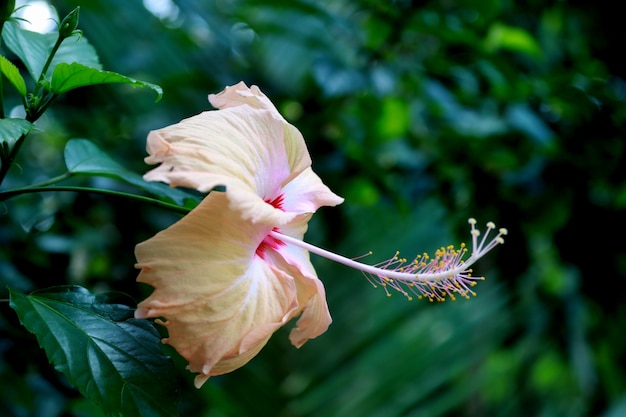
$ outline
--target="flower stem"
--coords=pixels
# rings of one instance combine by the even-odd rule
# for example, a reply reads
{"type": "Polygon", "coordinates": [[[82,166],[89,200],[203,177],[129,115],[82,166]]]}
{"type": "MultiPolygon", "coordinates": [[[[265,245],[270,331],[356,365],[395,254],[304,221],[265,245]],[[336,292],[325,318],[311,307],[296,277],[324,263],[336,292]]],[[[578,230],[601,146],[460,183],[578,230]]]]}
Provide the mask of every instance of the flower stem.
{"type": "Polygon", "coordinates": [[[8,154],[3,156],[2,160],[0,162],[1,163],[0,168],[0,185],[2,183],[12,165],[21,146],[27,134],[22,134],[16,141],[11,149],[8,154]]]}
{"type": "Polygon", "coordinates": [[[47,58],[45,62],[38,80],[33,93],[34,96],[37,96],[39,92],[43,85],[43,82],[45,79],[46,74],[58,50],[62,43],[64,39],[59,33],[59,35],[52,48],[50,53],[47,58]]]}

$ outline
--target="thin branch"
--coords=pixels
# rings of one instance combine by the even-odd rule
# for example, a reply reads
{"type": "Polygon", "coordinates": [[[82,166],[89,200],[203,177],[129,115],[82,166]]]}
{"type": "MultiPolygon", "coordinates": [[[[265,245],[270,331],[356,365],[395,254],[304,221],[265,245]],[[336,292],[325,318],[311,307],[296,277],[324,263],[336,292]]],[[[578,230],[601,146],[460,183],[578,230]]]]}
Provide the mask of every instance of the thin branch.
{"type": "Polygon", "coordinates": [[[157,207],[166,209],[175,212],[183,214],[189,213],[192,209],[179,206],[149,197],[128,193],[110,190],[92,188],[75,186],[53,186],[49,187],[33,186],[26,187],[10,190],[0,193],[0,201],[6,200],[15,196],[28,193],[49,192],[83,192],[107,195],[132,199],[138,201],[144,202],[157,207]]]}

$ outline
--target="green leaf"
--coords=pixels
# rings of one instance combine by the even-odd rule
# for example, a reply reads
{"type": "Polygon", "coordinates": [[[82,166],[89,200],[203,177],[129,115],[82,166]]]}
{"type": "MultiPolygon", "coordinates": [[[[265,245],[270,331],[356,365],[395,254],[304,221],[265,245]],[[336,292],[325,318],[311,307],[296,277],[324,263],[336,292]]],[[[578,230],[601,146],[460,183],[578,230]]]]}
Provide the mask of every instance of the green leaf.
{"type": "MultiPolygon", "coordinates": [[[[102,69],[97,53],[95,49],[84,36],[74,36],[66,38],[63,42],[55,55],[51,65],[46,75],[47,78],[49,78],[58,64],[63,63],[72,63],[76,62],[92,68],[98,69],[102,69]]],[[[50,45],[53,46],[57,36],[58,35],[49,36],[50,45]]]]}
{"type": "MultiPolygon", "coordinates": [[[[10,21],[5,24],[2,37],[7,46],[24,64],[33,79],[38,80],[47,59],[58,38],[58,33],[51,33],[43,34],[26,30],[20,27],[18,23],[10,21]]],[[[90,44],[84,36],[72,36],[63,41],[47,71],[46,78],[50,78],[56,66],[60,63],[71,63],[76,62],[92,68],[101,69],[101,65],[94,47],[90,44]]]]}
{"type": "Polygon", "coordinates": [[[0,70],[1,72],[17,90],[21,96],[25,97],[27,93],[25,82],[19,71],[17,67],[7,59],[4,56],[0,55],[0,70]]]}
{"type": "Polygon", "coordinates": [[[23,119],[17,118],[6,118],[4,119],[0,119],[0,143],[5,142],[11,144],[20,137],[30,132],[33,127],[31,123],[23,119]]]}
{"type": "Polygon", "coordinates": [[[27,330],[34,334],[52,364],[86,397],[98,404],[109,416],[140,417],[178,416],[177,406],[178,396],[174,367],[171,360],[161,352],[159,334],[151,322],[133,318],[133,309],[119,302],[119,297],[112,294],[94,295],[84,288],[76,286],[61,286],[25,295],[10,288],[10,304],[27,330]]]}
{"type": "Polygon", "coordinates": [[[23,63],[33,79],[37,80],[42,70],[46,60],[52,48],[46,35],[22,29],[17,22],[11,21],[6,22],[2,33],[2,37],[7,46],[23,63]]]}
{"type": "Polygon", "coordinates": [[[157,85],[136,80],[117,73],[102,70],[90,67],[77,63],[68,64],[64,63],[59,63],[56,67],[52,76],[51,89],[53,93],[59,95],[76,88],[93,85],[102,84],[118,83],[129,84],[135,87],[149,87],[157,93],[157,102],[161,99],[163,93],[161,88],[157,85]]]}
{"type": "Polygon", "coordinates": [[[377,126],[378,136],[382,139],[393,139],[406,135],[409,129],[410,119],[409,109],[407,103],[403,100],[393,97],[387,97],[381,101],[381,113],[378,119],[377,126]]]}
{"type": "Polygon", "coordinates": [[[515,52],[522,53],[535,58],[541,54],[541,48],[533,36],[523,29],[516,27],[509,26],[496,22],[490,27],[485,40],[485,46],[488,51],[496,51],[500,49],[507,49],[515,52]]]}
{"type": "Polygon", "coordinates": [[[109,177],[121,180],[146,191],[154,195],[167,198],[179,205],[193,205],[197,204],[197,199],[192,195],[180,189],[172,188],[167,185],[162,183],[145,181],[141,176],[125,168],[116,162],[103,152],[99,147],[89,140],[83,139],[73,139],[67,142],[64,153],[65,162],[69,172],[76,175],[85,175],[109,177]]]}

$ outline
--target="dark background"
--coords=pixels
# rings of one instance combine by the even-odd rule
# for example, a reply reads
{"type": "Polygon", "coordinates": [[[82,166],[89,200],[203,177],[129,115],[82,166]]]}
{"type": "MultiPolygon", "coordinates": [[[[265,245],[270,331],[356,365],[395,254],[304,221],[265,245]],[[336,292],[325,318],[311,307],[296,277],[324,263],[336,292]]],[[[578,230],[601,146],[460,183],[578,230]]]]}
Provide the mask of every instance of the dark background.
{"type": "MultiPolygon", "coordinates": [[[[626,416],[626,354],[624,284],[626,277],[624,131],[626,94],[623,17],[606,2],[572,1],[306,1],[184,0],[152,2],[118,0],[60,1],[52,2],[62,17],[80,4],[80,28],[99,53],[104,68],[163,86],[164,98],[155,105],[153,93],[124,86],[90,87],[66,94],[38,123],[45,133],[33,134],[6,184],[21,186],[63,173],[62,149],[69,138],[90,138],[128,168],[143,174],[146,133],[210,108],[206,96],[240,80],[259,86],[306,138],[317,174],[347,201],[340,207],[322,209],[312,220],[306,239],[352,258],[372,250],[371,263],[387,259],[398,249],[405,257],[469,240],[467,217],[509,228],[506,242],[475,267],[475,274],[486,276],[473,299],[440,304],[394,297],[372,287],[359,273],[318,258],[312,259],[325,286],[334,321],[328,332],[297,350],[287,340],[290,325],[280,331],[251,363],[229,375],[213,378],[200,390],[195,390],[181,360],[182,415],[229,416],[626,416]],[[152,14],[145,5],[169,6],[152,14]]],[[[126,200],[87,194],[51,193],[14,198],[0,206],[0,292],[7,285],[26,291],[70,282],[95,290],[122,290],[139,300],[146,291],[135,283],[133,247],[179,218],[174,214],[126,200]]],[[[0,414],[10,416],[84,416],[99,415],[49,365],[36,340],[20,326],[6,303],[0,305],[0,414]]],[[[123,190],[114,180],[92,179],[89,185],[123,190]]],[[[10,90],[5,88],[6,109],[11,109],[10,90]]]]}

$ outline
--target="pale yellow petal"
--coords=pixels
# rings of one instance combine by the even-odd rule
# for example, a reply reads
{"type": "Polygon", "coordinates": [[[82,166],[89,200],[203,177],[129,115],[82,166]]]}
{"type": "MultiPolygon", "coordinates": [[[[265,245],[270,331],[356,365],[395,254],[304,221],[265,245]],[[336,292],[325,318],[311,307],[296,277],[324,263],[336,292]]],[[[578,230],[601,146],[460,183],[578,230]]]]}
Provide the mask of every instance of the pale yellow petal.
{"type": "Polygon", "coordinates": [[[283,122],[284,126],[285,143],[288,151],[289,159],[289,163],[293,171],[296,175],[311,164],[310,160],[306,161],[299,158],[299,149],[300,145],[304,140],[299,130],[285,120],[268,97],[264,95],[258,87],[253,84],[249,89],[243,81],[235,85],[227,87],[220,93],[209,95],[209,100],[213,106],[219,109],[225,109],[242,106],[249,106],[256,109],[269,111],[276,120],[283,122]]]}
{"type": "Polygon", "coordinates": [[[283,187],[283,210],[301,213],[312,213],[322,206],[334,206],[342,203],[343,199],[332,192],[313,171],[311,168],[307,168],[299,175],[283,187]]]}
{"type": "Polygon", "coordinates": [[[276,120],[268,111],[254,109],[246,105],[218,111],[205,112],[177,124],[149,133],[147,148],[150,156],[145,159],[149,163],[161,163],[158,167],[147,173],[144,178],[149,181],[162,181],[174,186],[194,188],[202,192],[208,191],[217,186],[225,186],[231,197],[231,209],[240,211],[245,219],[277,225],[290,221],[290,216],[275,213],[271,206],[260,212],[250,207],[250,202],[258,208],[255,198],[271,201],[281,193],[282,186],[292,180],[310,165],[310,158],[302,137],[296,128],[276,120]]]}
{"type": "MultiPolygon", "coordinates": [[[[268,250],[268,261],[278,268],[294,278],[296,284],[298,305],[298,309],[294,315],[300,315],[295,327],[290,334],[290,340],[294,346],[301,347],[307,340],[317,337],[326,331],[332,321],[326,300],[325,290],[323,284],[318,278],[314,268],[311,264],[308,251],[296,246],[288,244],[275,250],[268,250]]],[[[306,230],[311,214],[299,216],[282,228],[280,232],[301,240],[306,230]]]]}
{"type": "Polygon", "coordinates": [[[274,117],[281,120],[285,120],[267,96],[265,96],[257,86],[253,84],[250,88],[242,81],[237,84],[227,87],[221,92],[217,94],[209,94],[209,102],[216,108],[221,109],[243,105],[247,105],[257,109],[263,109],[271,111],[274,117]]]}
{"type": "Polygon", "coordinates": [[[288,163],[292,157],[288,152],[296,152],[298,158],[310,164],[310,159],[304,141],[291,136],[285,137],[283,124],[272,117],[269,112],[243,106],[225,110],[204,112],[175,124],[149,133],[147,147],[150,156],[146,157],[146,163],[152,164],[161,163],[159,167],[147,173],[144,178],[149,181],[163,181],[172,185],[193,188],[206,192],[218,185],[228,186],[231,182],[243,184],[262,197],[266,195],[274,195],[283,183],[299,173],[293,173],[293,167],[288,163]],[[295,141],[299,143],[285,143],[295,141]]]}
{"type": "Polygon", "coordinates": [[[225,109],[243,106],[249,106],[256,109],[269,111],[273,118],[284,123],[284,132],[286,140],[284,145],[288,148],[289,162],[297,176],[304,168],[311,165],[311,160],[306,161],[300,160],[299,146],[302,136],[299,130],[287,122],[267,96],[255,85],[249,88],[242,80],[239,83],[226,88],[221,92],[217,94],[210,94],[209,97],[211,104],[219,109],[225,109]]]}
{"type": "Polygon", "coordinates": [[[189,370],[202,373],[197,382],[201,383],[206,377],[232,371],[248,362],[267,341],[273,332],[294,316],[298,310],[298,298],[293,278],[255,255],[256,249],[272,227],[244,222],[229,207],[228,199],[224,193],[212,192],[198,207],[174,225],[137,246],[136,255],[140,272],[138,280],[154,287],[153,293],[137,307],[136,318],[162,318],[170,336],[164,341],[174,347],[189,363],[189,370]]]}

